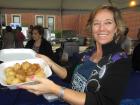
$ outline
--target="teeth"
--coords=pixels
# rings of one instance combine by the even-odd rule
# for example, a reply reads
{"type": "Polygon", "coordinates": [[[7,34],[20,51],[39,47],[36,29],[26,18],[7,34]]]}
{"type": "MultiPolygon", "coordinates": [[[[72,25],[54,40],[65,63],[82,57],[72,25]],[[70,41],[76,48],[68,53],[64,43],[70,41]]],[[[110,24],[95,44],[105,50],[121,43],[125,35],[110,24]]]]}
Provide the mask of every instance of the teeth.
{"type": "Polygon", "coordinates": [[[108,36],[104,34],[105,35],[101,34],[98,36],[108,36]]]}

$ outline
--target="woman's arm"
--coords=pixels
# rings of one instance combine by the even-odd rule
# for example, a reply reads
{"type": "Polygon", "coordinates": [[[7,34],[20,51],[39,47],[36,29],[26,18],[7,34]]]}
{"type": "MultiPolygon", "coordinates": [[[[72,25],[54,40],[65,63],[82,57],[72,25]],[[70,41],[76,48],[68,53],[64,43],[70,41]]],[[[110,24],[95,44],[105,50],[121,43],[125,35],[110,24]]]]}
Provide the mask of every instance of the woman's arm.
{"type": "Polygon", "coordinates": [[[39,54],[37,54],[37,57],[41,58],[50,66],[54,73],[56,73],[60,78],[65,79],[67,75],[67,71],[66,68],[62,67],[57,64],[52,60],[46,56],[39,54]]]}
{"type": "Polygon", "coordinates": [[[34,81],[37,81],[38,83],[39,84],[31,85],[22,85],[18,87],[24,89],[25,89],[32,93],[36,94],[37,95],[48,93],[54,94],[58,96],[59,97],[60,95],[62,99],[67,102],[73,105],[84,105],[85,101],[86,95],[85,93],[75,91],[71,89],[66,88],[63,90],[62,91],[62,87],[56,84],[52,81],[48,79],[44,78],[39,78],[35,77],[31,79],[34,81]]]}

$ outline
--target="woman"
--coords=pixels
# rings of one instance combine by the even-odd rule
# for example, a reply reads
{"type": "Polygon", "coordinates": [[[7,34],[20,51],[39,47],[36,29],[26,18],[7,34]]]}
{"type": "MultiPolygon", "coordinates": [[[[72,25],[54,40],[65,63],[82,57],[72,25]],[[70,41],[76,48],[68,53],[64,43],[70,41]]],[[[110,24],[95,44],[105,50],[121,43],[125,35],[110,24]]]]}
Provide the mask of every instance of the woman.
{"type": "Polygon", "coordinates": [[[32,35],[32,39],[29,41],[27,43],[25,47],[26,48],[30,48],[37,52],[38,53],[45,55],[51,58],[52,60],[54,55],[53,53],[51,44],[45,39],[43,38],[44,32],[44,30],[42,26],[36,25],[38,26],[34,26],[33,28],[32,35]]]}
{"type": "MultiPolygon", "coordinates": [[[[88,26],[91,26],[92,34],[96,42],[96,50],[92,53],[90,57],[87,57],[87,59],[82,59],[85,61],[77,67],[73,75],[71,83],[72,85],[72,89],[64,88],[59,85],[56,84],[52,81],[48,79],[38,78],[34,78],[32,79],[39,82],[39,84],[33,85],[25,85],[20,87],[38,95],[45,93],[51,93],[56,95],[62,98],[62,99],[70,104],[75,105],[119,105],[123,92],[127,83],[128,78],[131,71],[131,66],[130,61],[121,48],[118,44],[116,44],[117,41],[121,36],[125,29],[123,21],[121,16],[119,10],[114,7],[110,6],[100,6],[95,12],[90,15],[88,26]],[[119,54],[119,59],[114,57],[119,54]]],[[[64,68],[58,65],[48,58],[42,55],[37,55],[42,58],[43,58],[57,75],[63,79],[68,78],[69,74],[69,70],[67,70],[64,68]]]]}

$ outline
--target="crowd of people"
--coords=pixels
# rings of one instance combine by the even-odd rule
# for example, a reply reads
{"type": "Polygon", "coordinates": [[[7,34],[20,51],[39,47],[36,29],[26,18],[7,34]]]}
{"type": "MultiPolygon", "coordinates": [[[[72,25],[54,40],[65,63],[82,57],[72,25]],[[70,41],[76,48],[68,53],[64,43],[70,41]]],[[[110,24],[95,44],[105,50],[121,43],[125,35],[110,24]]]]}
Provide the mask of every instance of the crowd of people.
{"type": "Polygon", "coordinates": [[[25,39],[26,41],[25,36],[22,31],[22,28],[18,26],[15,30],[10,26],[6,26],[5,30],[3,30],[2,35],[3,33],[2,38],[2,48],[0,49],[16,48],[28,48],[32,49],[36,52],[47,56],[51,58],[52,59],[54,59],[54,55],[52,49],[52,47],[49,41],[48,41],[43,37],[44,35],[44,28],[42,26],[38,25],[35,26],[31,25],[30,26],[27,33],[28,40],[25,46],[24,43],[25,39]]]}
{"type": "Polygon", "coordinates": [[[18,28],[17,26],[15,30],[11,28],[13,27],[9,26],[6,26],[5,30],[4,30],[0,33],[2,33],[1,39],[2,37],[2,48],[1,49],[16,48],[24,48],[24,44],[23,43],[25,39],[25,36],[22,32],[22,28],[18,26],[18,28]]]}
{"type": "Polygon", "coordinates": [[[93,13],[92,11],[87,23],[87,26],[93,37],[95,42],[95,47],[86,53],[82,53],[77,56],[74,56],[74,59],[79,59],[74,65],[73,61],[69,61],[65,67],[56,63],[54,53],[53,53],[51,44],[43,37],[44,33],[43,27],[38,25],[34,26],[31,25],[28,34],[29,39],[25,47],[23,45],[23,41],[26,39],[21,31],[21,27],[17,27],[15,34],[10,26],[6,27],[3,37],[3,44],[2,48],[29,48],[32,49],[38,53],[36,56],[44,60],[50,67],[53,72],[60,78],[66,82],[70,84],[70,87],[64,87],[60,85],[49,79],[45,78],[31,77],[33,81],[37,81],[39,84],[29,85],[24,85],[17,87],[26,90],[37,95],[42,95],[47,93],[57,95],[61,100],[65,101],[65,105],[71,104],[72,105],[119,105],[124,92],[126,88],[129,77],[133,69],[140,69],[140,64],[139,66],[140,60],[139,54],[140,44],[135,48],[132,56],[128,56],[127,50],[123,49],[122,46],[123,42],[122,39],[125,40],[128,32],[126,25],[121,15],[121,12],[115,7],[109,5],[105,5],[98,7],[93,13]],[[132,57],[132,61],[131,58],[132,57]]]}

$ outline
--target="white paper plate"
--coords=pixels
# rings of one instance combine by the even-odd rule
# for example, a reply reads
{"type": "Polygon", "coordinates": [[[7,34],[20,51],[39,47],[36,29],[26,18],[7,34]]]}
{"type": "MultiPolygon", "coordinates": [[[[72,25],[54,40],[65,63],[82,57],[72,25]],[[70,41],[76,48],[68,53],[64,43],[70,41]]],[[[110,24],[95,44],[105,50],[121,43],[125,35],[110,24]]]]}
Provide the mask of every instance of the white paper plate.
{"type": "Polygon", "coordinates": [[[17,89],[17,86],[27,84],[35,84],[35,82],[33,81],[29,82],[21,83],[14,85],[7,85],[5,81],[5,77],[6,79],[4,71],[5,69],[6,68],[10,66],[12,66],[17,63],[21,64],[22,63],[26,61],[30,62],[31,63],[36,63],[40,65],[43,69],[45,74],[46,74],[46,77],[48,77],[52,75],[52,72],[50,68],[42,59],[37,58],[35,59],[31,59],[21,60],[11,61],[0,64],[0,84],[4,86],[6,86],[10,89],[17,89]]]}
{"type": "Polygon", "coordinates": [[[7,62],[7,61],[22,60],[27,59],[31,59],[35,58],[36,52],[31,49],[20,48],[18,49],[4,49],[0,50],[0,61],[7,62]]]}

